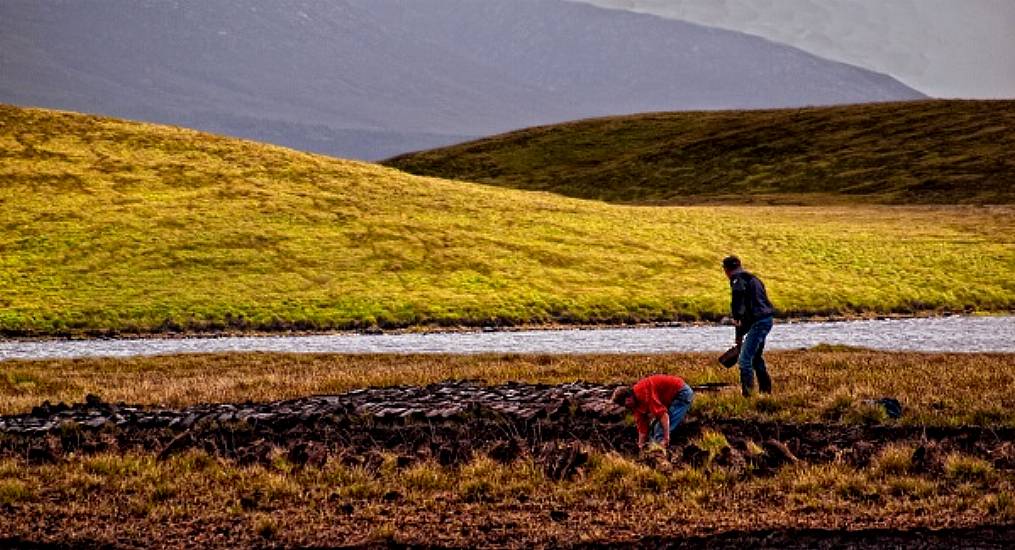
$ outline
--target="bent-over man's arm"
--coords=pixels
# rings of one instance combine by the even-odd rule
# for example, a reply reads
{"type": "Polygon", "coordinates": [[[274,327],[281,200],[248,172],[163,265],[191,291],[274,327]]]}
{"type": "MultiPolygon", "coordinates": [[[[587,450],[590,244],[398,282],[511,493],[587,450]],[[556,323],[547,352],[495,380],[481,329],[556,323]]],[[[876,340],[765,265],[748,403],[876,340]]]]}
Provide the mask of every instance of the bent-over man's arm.
{"type": "Polygon", "coordinates": [[[634,413],[638,434],[638,448],[640,449],[644,447],[647,441],[649,429],[649,421],[647,416],[641,413],[634,413]]]}
{"type": "Polygon", "coordinates": [[[661,443],[663,447],[668,447],[670,442],[670,419],[668,411],[663,413],[658,417],[662,430],[663,437],[661,443]]]}

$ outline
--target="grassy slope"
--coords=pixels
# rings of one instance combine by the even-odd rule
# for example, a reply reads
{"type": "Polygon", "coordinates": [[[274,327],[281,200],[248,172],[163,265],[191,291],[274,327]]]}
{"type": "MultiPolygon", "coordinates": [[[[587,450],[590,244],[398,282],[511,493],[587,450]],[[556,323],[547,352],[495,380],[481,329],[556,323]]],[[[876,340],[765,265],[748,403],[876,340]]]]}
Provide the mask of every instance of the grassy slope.
{"type": "Polygon", "coordinates": [[[1015,203],[1015,101],[924,101],[916,102],[805,109],[725,112],[661,113],[599,119],[529,129],[451,147],[398,157],[386,163],[412,173],[480,182],[509,187],[557,192],[569,196],[625,203],[778,202],[858,202],[897,204],[1015,203]]]}
{"type": "Polygon", "coordinates": [[[776,302],[788,313],[866,310],[883,312],[941,308],[1001,310],[1015,308],[1013,217],[1010,208],[633,208],[413,176],[378,166],[337,160],[184,130],[77,115],[0,106],[0,331],[52,334],[70,330],[157,330],[171,328],[320,328],[464,323],[631,320],[718,316],[725,310],[728,290],[716,263],[726,252],[739,252],[766,281],[776,302]]]}

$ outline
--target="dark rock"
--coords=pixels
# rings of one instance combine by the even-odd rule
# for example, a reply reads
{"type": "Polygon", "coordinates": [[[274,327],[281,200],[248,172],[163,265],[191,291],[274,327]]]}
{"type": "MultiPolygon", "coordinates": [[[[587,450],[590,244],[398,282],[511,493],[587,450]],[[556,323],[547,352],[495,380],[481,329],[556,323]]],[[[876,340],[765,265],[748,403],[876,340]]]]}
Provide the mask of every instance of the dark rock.
{"type": "Polygon", "coordinates": [[[513,438],[508,440],[499,442],[489,449],[487,453],[490,458],[502,463],[508,463],[513,461],[518,457],[521,452],[521,447],[517,439],[513,438]]]}
{"type": "Polygon", "coordinates": [[[685,463],[695,468],[703,467],[708,462],[709,456],[709,452],[695,444],[689,444],[683,449],[681,459],[685,463]]]}
{"type": "Polygon", "coordinates": [[[927,448],[925,445],[921,445],[915,449],[911,457],[911,462],[914,468],[921,470],[925,469],[927,464],[927,448]]]}
{"type": "Polygon", "coordinates": [[[289,461],[294,464],[300,466],[304,466],[321,467],[326,463],[328,455],[327,450],[322,444],[315,442],[301,442],[289,450],[288,457],[289,461]]]}
{"type": "Polygon", "coordinates": [[[201,442],[202,443],[201,447],[204,451],[210,455],[217,455],[221,454],[221,449],[215,437],[204,438],[201,442]]]}
{"type": "Polygon", "coordinates": [[[39,418],[44,418],[50,416],[52,413],[50,402],[48,400],[43,402],[40,406],[33,407],[30,414],[31,416],[39,418]]]}
{"type": "Polygon", "coordinates": [[[200,417],[199,415],[195,414],[190,414],[181,421],[178,425],[178,427],[184,429],[188,429],[194,425],[200,417]]]}
{"type": "Polygon", "coordinates": [[[425,410],[417,409],[413,409],[408,409],[400,415],[403,420],[407,422],[413,422],[420,421],[425,419],[425,410]]]}
{"type": "Polygon", "coordinates": [[[80,451],[86,454],[94,454],[106,450],[107,444],[103,441],[90,439],[86,439],[81,441],[79,448],[80,451]]]}
{"type": "Polygon", "coordinates": [[[545,408],[547,418],[554,421],[560,420],[570,415],[570,403],[566,400],[561,400],[545,408]]]}
{"type": "Polygon", "coordinates": [[[72,420],[65,420],[58,425],[58,431],[60,438],[62,448],[66,451],[73,451],[80,447],[82,440],[83,442],[84,435],[79,424],[72,420]]]}
{"type": "Polygon", "coordinates": [[[733,436],[729,436],[727,439],[729,446],[742,453],[747,451],[747,441],[745,438],[733,436]]]}
{"type": "Polygon", "coordinates": [[[800,461],[789,449],[786,445],[779,441],[774,439],[770,439],[765,441],[762,447],[765,451],[766,461],[769,467],[776,468],[788,463],[796,463],[800,461]]]}
{"type": "Polygon", "coordinates": [[[275,446],[266,440],[261,439],[252,443],[241,450],[237,451],[237,460],[243,464],[270,464],[275,450],[275,446]]]}
{"type": "Polygon", "coordinates": [[[28,462],[37,464],[48,463],[54,463],[59,459],[50,447],[38,445],[30,447],[27,452],[26,455],[28,462]]]}
{"type": "Polygon", "coordinates": [[[559,480],[571,479],[588,461],[588,455],[576,441],[568,444],[549,443],[543,446],[540,453],[540,461],[544,467],[544,472],[550,479],[559,480]]]}
{"type": "Polygon", "coordinates": [[[259,489],[255,489],[254,491],[241,495],[239,499],[239,503],[242,509],[246,511],[250,511],[255,510],[259,507],[262,495],[259,489]]]}
{"type": "Polygon", "coordinates": [[[715,464],[719,466],[736,469],[740,469],[746,466],[747,463],[741,452],[729,446],[723,448],[715,459],[715,464]]]}
{"type": "Polygon", "coordinates": [[[568,517],[568,512],[561,510],[552,510],[549,515],[551,520],[555,522],[560,522],[566,520],[568,517]]]}
{"type": "Polygon", "coordinates": [[[106,417],[102,416],[95,416],[81,423],[81,424],[90,428],[96,429],[101,428],[110,420],[106,417]]]}
{"type": "Polygon", "coordinates": [[[843,454],[843,457],[847,459],[852,465],[861,466],[866,466],[872,459],[878,448],[870,442],[864,441],[855,441],[850,446],[843,454]]]}
{"type": "Polygon", "coordinates": [[[924,442],[915,449],[911,459],[913,470],[916,472],[939,472],[943,470],[948,453],[941,448],[940,444],[933,442],[924,442]]]}
{"type": "Polygon", "coordinates": [[[440,465],[447,466],[452,465],[458,462],[459,454],[456,448],[450,445],[446,444],[438,447],[434,455],[440,465]]]}
{"type": "Polygon", "coordinates": [[[161,461],[166,459],[172,455],[194,445],[195,441],[193,435],[188,432],[179,435],[169,442],[160,452],[157,457],[157,460],[161,461]]]}
{"type": "Polygon", "coordinates": [[[310,430],[304,425],[300,424],[293,427],[287,431],[285,436],[287,440],[294,441],[300,440],[310,434],[310,430]]]}

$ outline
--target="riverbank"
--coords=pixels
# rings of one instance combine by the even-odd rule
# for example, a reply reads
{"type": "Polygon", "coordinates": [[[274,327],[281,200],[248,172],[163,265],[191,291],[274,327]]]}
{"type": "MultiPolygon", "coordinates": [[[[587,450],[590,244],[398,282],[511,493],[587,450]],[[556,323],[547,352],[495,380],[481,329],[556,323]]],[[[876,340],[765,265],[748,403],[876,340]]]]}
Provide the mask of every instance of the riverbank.
{"type": "MultiPolygon", "coordinates": [[[[51,334],[40,334],[0,330],[0,342],[35,342],[114,339],[122,340],[246,338],[380,335],[431,334],[465,334],[501,332],[508,333],[546,331],[631,330],[654,328],[679,328],[732,326],[727,315],[712,319],[684,320],[672,320],[620,323],[611,322],[591,323],[524,323],[513,325],[462,325],[452,326],[430,325],[417,325],[398,328],[381,328],[376,326],[353,330],[301,330],[293,327],[274,330],[243,330],[225,327],[220,330],[196,331],[168,330],[142,332],[128,332],[106,329],[99,330],[67,331],[51,334]]],[[[788,316],[777,314],[776,319],[778,324],[833,323],[962,317],[982,318],[1015,316],[1015,309],[993,311],[957,311],[925,310],[906,312],[885,313],[821,314],[788,316]]]]}

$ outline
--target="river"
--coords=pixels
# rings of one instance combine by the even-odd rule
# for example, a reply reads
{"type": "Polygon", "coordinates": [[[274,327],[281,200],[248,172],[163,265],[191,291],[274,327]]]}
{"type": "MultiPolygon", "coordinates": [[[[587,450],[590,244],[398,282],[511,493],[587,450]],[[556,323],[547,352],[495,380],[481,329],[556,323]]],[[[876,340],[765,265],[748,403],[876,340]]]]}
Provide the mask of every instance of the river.
{"type": "MultiPolygon", "coordinates": [[[[733,343],[733,328],[726,326],[688,326],[684,327],[455,332],[418,334],[408,333],[371,335],[345,333],[302,336],[265,336],[52,340],[0,340],[0,360],[143,356],[188,353],[243,352],[354,353],[655,353],[723,350],[733,343]]],[[[1015,316],[977,317],[948,317],[866,321],[777,323],[768,340],[767,349],[800,349],[822,344],[844,345],[883,350],[935,352],[1015,352],[1015,316]]]]}

